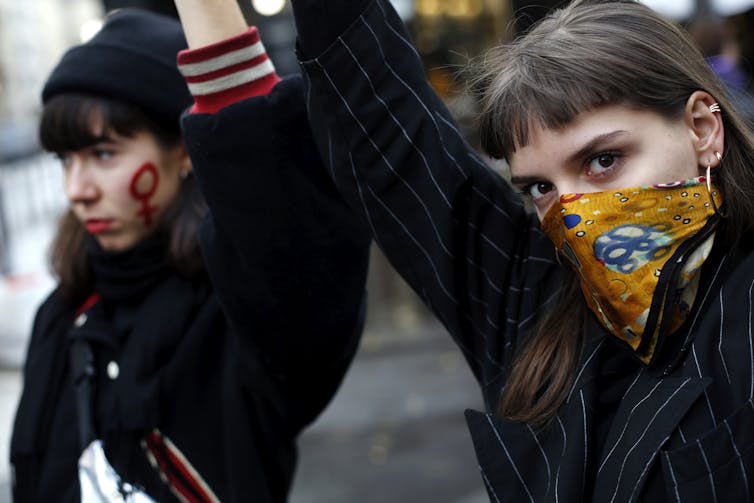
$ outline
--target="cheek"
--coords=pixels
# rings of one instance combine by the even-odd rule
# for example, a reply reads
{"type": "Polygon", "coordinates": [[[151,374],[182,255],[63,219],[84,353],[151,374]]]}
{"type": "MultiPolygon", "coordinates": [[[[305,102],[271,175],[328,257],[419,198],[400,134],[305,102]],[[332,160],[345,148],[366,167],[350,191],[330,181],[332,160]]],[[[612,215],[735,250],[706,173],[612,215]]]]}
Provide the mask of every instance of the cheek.
{"type": "Polygon", "coordinates": [[[664,144],[659,145],[657,151],[658,155],[658,159],[662,159],[662,165],[660,169],[665,170],[668,176],[666,182],[685,180],[697,176],[700,168],[694,147],[684,130],[680,131],[674,131],[674,134],[670,136],[664,144]]]}
{"type": "Polygon", "coordinates": [[[129,192],[132,198],[140,204],[140,208],[136,216],[142,218],[146,227],[152,227],[154,220],[154,213],[159,209],[157,205],[152,204],[152,200],[159,187],[160,181],[159,173],[155,165],[151,161],[140,166],[134,173],[131,179],[129,187],[129,192]]]}

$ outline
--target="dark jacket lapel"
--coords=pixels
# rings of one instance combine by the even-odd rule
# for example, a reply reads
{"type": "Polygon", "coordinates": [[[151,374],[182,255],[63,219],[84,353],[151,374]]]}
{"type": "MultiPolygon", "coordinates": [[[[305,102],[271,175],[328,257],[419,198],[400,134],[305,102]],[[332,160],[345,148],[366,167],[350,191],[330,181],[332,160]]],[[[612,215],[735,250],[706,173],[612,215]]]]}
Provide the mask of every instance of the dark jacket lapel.
{"type": "Polygon", "coordinates": [[[533,502],[550,501],[582,501],[583,497],[586,436],[592,421],[594,387],[589,384],[595,380],[595,362],[604,342],[600,339],[594,339],[584,347],[581,367],[568,398],[556,417],[542,430],[536,431],[524,423],[507,420],[495,414],[466,410],[466,416],[485,484],[488,490],[491,501],[533,502]]]}
{"type": "Polygon", "coordinates": [[[648,472],[659,450],[694,403],[710,383],[710,379],[683,377],[673,377],[659,378],[644,371],[624,397],[614,419],[598,469],[593,500],[603,502],[622,502],[635,501],[640,494],[648,472]]]}

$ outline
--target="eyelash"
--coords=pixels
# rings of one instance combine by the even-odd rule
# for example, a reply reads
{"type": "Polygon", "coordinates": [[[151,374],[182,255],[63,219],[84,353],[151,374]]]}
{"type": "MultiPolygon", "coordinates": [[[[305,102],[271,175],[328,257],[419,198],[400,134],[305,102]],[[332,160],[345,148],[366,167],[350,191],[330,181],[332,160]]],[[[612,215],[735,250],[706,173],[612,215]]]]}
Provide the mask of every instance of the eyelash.
{"type": "MultiPolygon", "coordinates": [[[[614,163],[614,165],[608,168],[604,168],[605,172],[591,174],[594,178],[599,178],[607,176],[615,170],[620,168],[620,164],[624,155],[623,153],[615,151],[602,151],[588,157],[585,161],[585,170],[589,173],[590,169],[589,167],[592,162],[603,156],[612,156],[614,163]]],[[[517,187],[517,191],[521,196],[533,200],[537,199],[531,194],[531,189],[538,184],[549,183],[545,181],[535,181],[524,186],[517,187]]]]}
{"type": "Polygon", "coordinates": [[[614,165],[608,168],[604,168],[604,172],[591,175],[599,178],[600,177],[606,176],[610,173],[619,168],[622,161],[623,155],[621,152],[613,151],[604,151],[591,156],[586,161],[586,170],[589,174],[589,167],[593,161],[598,159],[603,156],[611,156],[614,161],[614,165]]]}

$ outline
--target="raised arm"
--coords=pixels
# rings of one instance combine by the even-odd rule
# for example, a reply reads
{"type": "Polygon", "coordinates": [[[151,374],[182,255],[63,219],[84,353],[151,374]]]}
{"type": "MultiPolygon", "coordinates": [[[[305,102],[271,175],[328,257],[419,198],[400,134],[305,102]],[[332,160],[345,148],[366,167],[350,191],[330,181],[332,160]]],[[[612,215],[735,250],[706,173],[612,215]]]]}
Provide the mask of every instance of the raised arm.
{"type": "Polygon", "coordinates": [[[539,309],[547,305],[557,291],[553,248],[513,191],[464,141],[449,113],[428,84],[417,53],[390,3],[385,0],[293,0],[304,72],[309,82],[307,107],[317,142],[338,188],[349,203],[368,222],[376,240],[395,267],[437,315],[457,341],[482,384],[488,404],[494,403],[514,347],[531,327],[539,309]]]}
{"type": "Polygon", "coordinates": [[[246,31],[248,27],[239,6],[235,0],[174,0],[185,34],[189,49],[198,49],[238,35],[246,31]]]}
{"type": "Polygon", "coordinates": [[[358,345],[364,317],[364,290],[370,238],[358,219],[343,202],[322,165],[310,133],[304,105],[302,79],[280,80],[266,55],[256,29],[247,27],[234,0],[176,0],[192,50],[179,54],[178,61],[197,102],[183,121],[184,135],[198,182],[211,210],[200,237],[208,269],[223,308],[237,336],[239,355],[250,388],[268,388],[271,381],[285,417],[291,419],[294,430],[312,420],[332,397],[358,345]]]}

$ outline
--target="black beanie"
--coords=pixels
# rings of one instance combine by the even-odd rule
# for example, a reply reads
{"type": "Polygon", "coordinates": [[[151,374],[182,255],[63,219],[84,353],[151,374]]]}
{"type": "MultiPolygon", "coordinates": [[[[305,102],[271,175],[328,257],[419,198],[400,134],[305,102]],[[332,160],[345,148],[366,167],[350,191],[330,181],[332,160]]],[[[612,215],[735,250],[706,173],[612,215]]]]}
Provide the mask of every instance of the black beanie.
{"type": "Polygon", "coordinates": [[[115,12],[109,16],[101,30],[87,42],[69,49],[52,72],[42,91],[43,104],[60,93],[77,93],[90,94],[126,102],[137,106],[156,122],[164,127],[178,130],[181,113],[193,103],[185,80],[177,68],[176,59],[178,51],[186,48],[187,44],[179,22],[171,18],[138,9],[123,9],[115,12]]]}

